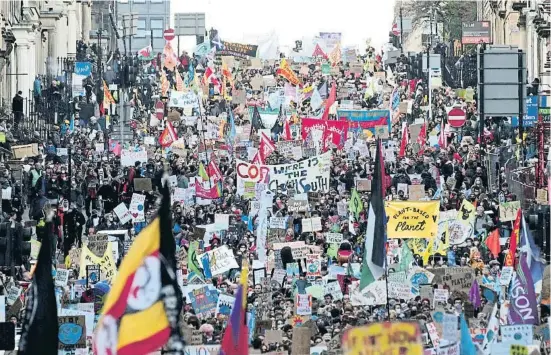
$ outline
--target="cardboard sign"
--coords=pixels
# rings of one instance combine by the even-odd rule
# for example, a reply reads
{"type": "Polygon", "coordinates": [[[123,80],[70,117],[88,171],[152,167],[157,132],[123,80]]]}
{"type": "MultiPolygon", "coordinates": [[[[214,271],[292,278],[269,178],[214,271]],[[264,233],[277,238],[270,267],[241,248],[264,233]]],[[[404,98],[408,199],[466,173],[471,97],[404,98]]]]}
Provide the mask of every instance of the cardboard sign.
{"type": "Polygon", "coordinates": [[[548,191],[545,189],[537,189],[536,201],[540,204],[547,204],[548,200],[548,191]]]}
{"type": "Polygon", "coordinates": [[[179,112],[175,110],[171,110],[168,114],[167,119],[171,122],[178,122],[181,120],[181,116],[179,112]]]}
{"type": "Polygon", "coordinates": [[[238,105],[247,103],[246,102],[246,91],[244,90],[235,90],[232,94],[232,103],[238,105]]]}
{"type": "Polygon", "coordinates": [[[63,287],[67,285],[69,277],[70,270],[57,268],[55,278],[55,286],[63,287]]]}
{"type": "Polygon", "coordinates": [[[520,205],[520,201],[511,201],[513,202],[508,202],[500,203],[499,210],[499,217],[501,222],[511,221],[515,221],[517,213],[521,206],[520,205]]]}
{"type": "Polygon", "coordinates": [[[85,316],[80,315],[78,316],[59,316],[58,319],[59,330],[58,333],[58,349],[63,350],[63,349],[86,348],[86,331],[85,316]]]}
{"type": "Polygon", "coordinates": [[[125,202],[121,202],[120,204],[116,206],[113,210],[119,219],[119,220],[121,224],[125,224],[131,220],[132,218],[130,212],[124,203],[125,202]]]}
{"type": "Polygon", "coordinates": [[[341,233],[325,233],[326,243],[334,243],[338,244],[342,243],[343,239],[343,234],[341,233]]]}
{"type": "Polygon", "coordinates": [[[371,180],[367,179],[357,179],[356,182],[356,187],[357,191],[371,191],[371,180]]]}
{"type": "Polygon", "coordinates": [[[350,72],[353,74],[361,74],[363,71],[363,64],[359,62],[356,62],[352,63],[351,61],[350,66],[350,72]]]}
{"type": "Polygon", "coordinates": [[[135,178],[134,181],[134,190],[139,192],[144,191],[152,191],[152,182],[150,178],[135,178]]]}
{"type": "Polygon", "coordinates": [[[409,200],[415,201],[419,201],[425,197],[425,186],[423,185],[410,185],[409,188],[409,200]]]}
{"type": "Polygon", "coordinates": [[[14,157],[17,159],[21,159],[27,157],[33,157],[39,155],[39,153],[38,144],[34,143],[35,144],[21,145],[11,147],[14,157]]]}
{"type": "Polygon", "coordinates": [[[398,109],[399,113],[402,114],[407,114],[408,108],[408,103],[407,101],[405,102],[400,102],[398,109]]]}
{"type": "Polygon", "coordinates": [[[295,327],[293,329],[291,354],[296,355],[310,355],[310,342],[311,332],[310,328],[306,327],[295,327]]]}

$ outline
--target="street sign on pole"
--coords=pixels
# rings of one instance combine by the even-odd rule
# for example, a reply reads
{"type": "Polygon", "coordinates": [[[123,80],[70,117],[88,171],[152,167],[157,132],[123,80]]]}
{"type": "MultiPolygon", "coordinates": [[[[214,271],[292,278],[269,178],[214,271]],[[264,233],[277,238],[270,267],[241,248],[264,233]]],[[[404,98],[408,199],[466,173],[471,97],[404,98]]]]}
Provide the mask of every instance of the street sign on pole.
{"type": "Polygon", "coordinates": [[[169,28],[164,31],[163,36],[165,40],[170,41],[174,39],[175,37],[175,33],[174,29],[169,28]]]}
{"type": "Polygon", "coordinates": [[[394,23],[392,28],[392,32],[395,36],[399,36],[401,33],[401,31],[397,23],[394,23]]]}
{"type": "Polygon", "coordinates": [[[456,128],[460,128],[465,124],[466,120],[466,113],[463,109],[458,107],[453,107],[448,113],[448,122],[450,126],[456,128]]]}

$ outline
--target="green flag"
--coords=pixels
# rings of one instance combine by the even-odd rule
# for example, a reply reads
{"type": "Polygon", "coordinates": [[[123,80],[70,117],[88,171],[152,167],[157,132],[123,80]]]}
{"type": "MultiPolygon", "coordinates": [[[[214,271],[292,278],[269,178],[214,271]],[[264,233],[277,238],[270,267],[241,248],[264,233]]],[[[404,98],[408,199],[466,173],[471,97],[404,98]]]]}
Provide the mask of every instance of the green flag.
{"type": "Polygon", "coordinates": [[[356,189],[353,189],[352,192],[351,198],[349,202],[349,211],[355,215],[356,219],[360,218],[359,217],[359,215],[363,210],[363,204],[359,194],[358,193],[356,189]]]}

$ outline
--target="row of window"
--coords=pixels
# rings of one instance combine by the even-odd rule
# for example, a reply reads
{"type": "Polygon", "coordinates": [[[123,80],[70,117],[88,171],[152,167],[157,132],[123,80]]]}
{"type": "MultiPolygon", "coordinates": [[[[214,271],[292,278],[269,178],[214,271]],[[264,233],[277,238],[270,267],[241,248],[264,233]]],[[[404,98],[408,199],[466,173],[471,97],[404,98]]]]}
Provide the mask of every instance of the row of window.
{"type": "Polygon", "coordinates": [[[169,0],[119,0],[119,3],[130,3],[128,2],[138,3],[142,4],[147,2],[154,3],[162,3],[166,1],[171,1],[169,0]]]}
{"type": "MultiPolygon", "coordinates": [[[[147,27],[147,19],[141,18],[137,18],[135,25],[137,28],[136,35],[133,37],[140,38],[149,37],[152,29],[154,38],[162,38],[165,27],[164,24],[164,19],[158,18],[149,18],[149,27],[147,27]]],[[[121,28],[123,24],[119,23],[119,28],[121,28]]]]}

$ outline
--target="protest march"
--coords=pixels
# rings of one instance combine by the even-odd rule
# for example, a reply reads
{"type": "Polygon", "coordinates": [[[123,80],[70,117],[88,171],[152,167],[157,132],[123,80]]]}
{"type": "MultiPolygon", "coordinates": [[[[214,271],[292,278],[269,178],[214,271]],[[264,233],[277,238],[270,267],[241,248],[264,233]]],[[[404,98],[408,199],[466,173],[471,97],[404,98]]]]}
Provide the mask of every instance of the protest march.
{"type": "MultiPolygon", "coordinates": [[[[163,48],[153,48],[154,34],[151,27],[151,45],[143,49],[127,48],[124,35],[110,52],[84,42],[78,62],[92,63],[89,74],[79,64],[83,92],[60,80],[51,85],[39,82],[32,106],[65,107],[63,113],[47,124],[47,138],[23,135],[31,116],[13,111],[20,99],[14,97],[12,121],[0,121],[2,195],[0,233],[0,354],[41,355],[259,354],[280,355],[494,355],[550,354],[549,185],[549,120],[541,103],[539,121],[532,125],[510,116],[484,115],[482,86],[467,86],[444,75],[447,43],[437,37],[417,56],[405,52],[399,30],[392,26],[394,40],[381,46],[371,40],[351,45],[344,32],[319,32],[296,42],[295,48],[267,46],[262,40],[250,43],[228,36],[214,24],[196,46],[184,49],[165,27],[163,48]],[[423,57],[438,54],[440,71],[422,71],[423,57]]],[[[474,52],[484,44],[469,44],[474,52]]],[[[545,95],[535,92],[536,101],[545,95]]]]}

